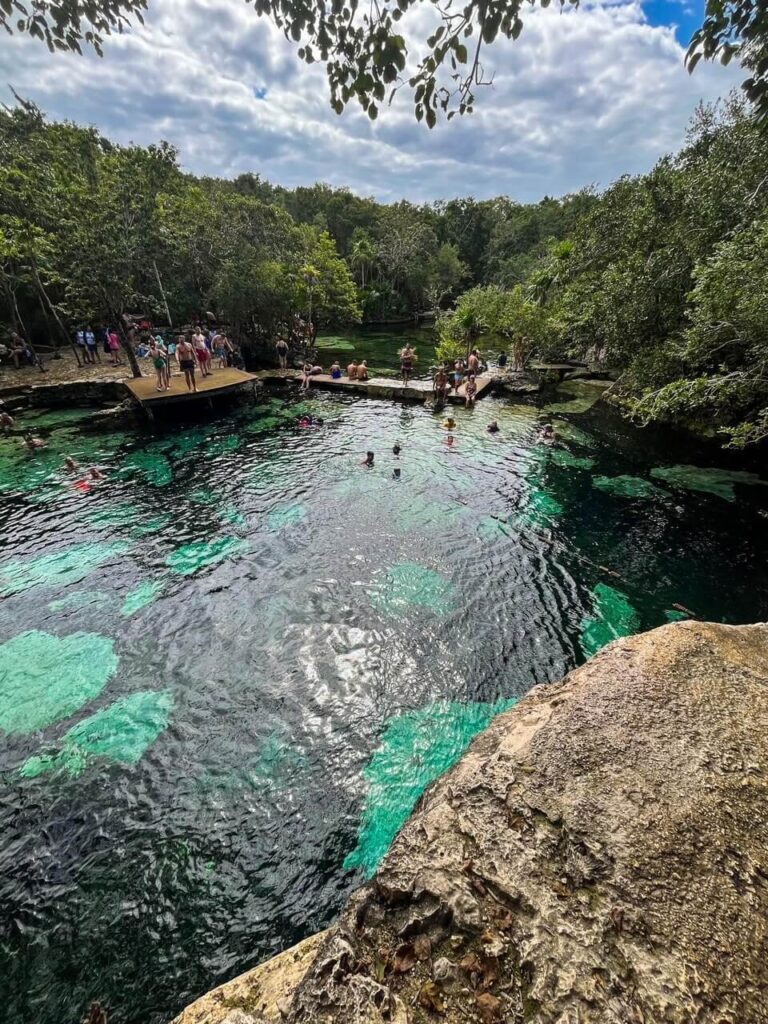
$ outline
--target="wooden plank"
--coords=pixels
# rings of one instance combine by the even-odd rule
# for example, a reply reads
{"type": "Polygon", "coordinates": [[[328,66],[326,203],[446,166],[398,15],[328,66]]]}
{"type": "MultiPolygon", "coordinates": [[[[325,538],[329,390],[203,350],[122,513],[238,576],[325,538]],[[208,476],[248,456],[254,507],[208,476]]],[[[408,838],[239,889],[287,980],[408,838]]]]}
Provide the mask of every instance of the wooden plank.
{"type": "Polygon", "coordinates": [[[188,391],[183,373],[171,376],[170,390],[160,392],[156,390],[156,379],[155,375],[125,380],[124,384],[142,405],[158,405],[196,399],[203,397],[208,398],[237,389],[257,379],[256,375],[232,368],[213,369],[211,374],[204,379],[198,370],[195,375],[198,393],[188,391]]]}
{"type": "MultiPolygon", "coordinates": [[[[423,401],[433,394],[432,380],[411,380],[408,385],[404,385],[401,379],[393,378],[381,378],[373,377],[363,382],[349,379],[345,377],[335,379],[326,374],[318,374],[310,378],[310,388],[317,387],[353,393],[373,397],[423,401]]],[[[302,379],[301,371],[290,369],[257,371],[255,376],[262,381],[297,381],[302,379]]],[[[477,379],[477,400],[491,388],[496,378],[490,374],[482,374],[477,379]]],[[[452,402],[465,402],[466,396],[463,384],[458,393],[452,392],[447,399],[452,402]]]]}

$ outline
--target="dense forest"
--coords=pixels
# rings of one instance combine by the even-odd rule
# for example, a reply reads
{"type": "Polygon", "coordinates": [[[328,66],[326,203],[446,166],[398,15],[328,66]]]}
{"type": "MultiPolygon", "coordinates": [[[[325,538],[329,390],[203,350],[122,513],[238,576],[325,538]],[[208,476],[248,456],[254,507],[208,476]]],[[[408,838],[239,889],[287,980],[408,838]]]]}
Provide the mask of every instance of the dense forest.
{"type": "Polygon", "coordinates": [[[698,110],[681,153],[662,158],[648,175],[622,178],[601,194],[592,190],[526,205],[505,197],[482,201],[464,198],[422,206],[403,202],[387,205],[321,184],[289,190],[247,173],[233,180],[194,177],[181,171],[177,152],[165,143],[146,147],[114,145],[94,129],[47,121],[37,107],[22,101],[0,112],[0,323],[32,339],[65,345],[78,325],[116,323],[124,312],[140,312],[161,323],[185,324],[210,309],[229,323],[242,342],[273,338],[298,314],[321,326],[407,319],[422,311],[438,311],[442,351],[448,356],[486,333],[502,337],[520,364],[533,352],[549,357],[585,358],[620,372],[614,394],[640,419],[696,421],[721,429],[723,442],[744,446],[768,435],[768,137],[741,100],[698,110]]]}

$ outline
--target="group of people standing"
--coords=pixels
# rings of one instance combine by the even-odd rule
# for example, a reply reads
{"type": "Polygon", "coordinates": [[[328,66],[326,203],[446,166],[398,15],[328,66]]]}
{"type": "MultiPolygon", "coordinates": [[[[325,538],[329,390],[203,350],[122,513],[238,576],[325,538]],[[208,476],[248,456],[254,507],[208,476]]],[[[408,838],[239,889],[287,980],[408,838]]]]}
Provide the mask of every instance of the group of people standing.
{"type": "Polygon", "coordinates": [[[185,378],[185,382],[189,391],[194,393],[198,391],[196,375],[198,369],[204,379],[212,374],[214,361],[218,361],[218,367],[222,369],[232,365],[235,352],[235,348],[226,334],[216,330],[211,330],[205,333],[200,325],[178,336],[177,341],[166,345],[162,337],[156,336],[150,340],[148,353],[153,362],[157,377],[156,390],[161,392],[170,389],[170,362],[175,358],[185,378]]]}
{"type": "Polygon", "coordinates": [[[84,363],[89,364],[95,364],[102,361],[99,346],[106,355],[110,357],[111,365],[115,366],[122,365],[120,358],[121,343],[117,330],[113,328],[100,328],[96,332],[89,324],[86,328],[77,330],[75,337],[77,348],[84,363]]]}

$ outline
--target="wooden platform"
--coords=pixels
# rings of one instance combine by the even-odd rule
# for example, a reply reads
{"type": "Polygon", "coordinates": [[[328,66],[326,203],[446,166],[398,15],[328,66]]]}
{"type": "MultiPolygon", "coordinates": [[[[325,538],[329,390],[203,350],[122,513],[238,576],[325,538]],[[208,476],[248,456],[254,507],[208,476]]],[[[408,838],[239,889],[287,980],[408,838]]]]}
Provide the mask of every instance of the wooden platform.
{"type": "MultiPolygon", "coordinates": [[[[345,378],[335,379],[325,374],[310,377],[310,389],[318,387],[362,395],[368,397],[425,402],[433,393],[432,380],[411,380],[407,386],[400,379],[373,377],[363,382],[345,378]]],[[[263,381],[300,381],[303,375],[298,369],[257,371],[254,376],[263,381]]],[[[496,377],[492,374],[483,374],[477,377],[477,391],[476,400],[482,398],[494,384],[496,377]]],[[[461,385],[458,392],[452,390],[447,400],[452,403],[464,403],[466,399],[465,385],[461,385]]]]}
{"type": "Polygon", "coordinates": [[[188,391],[183,373],[176,373],[171,376],[170,390],[161,392],[156,390],[156,375],[125,380],[124,383],[134,397],[143,407],[156,409],[167,404],[193,401],[201,399],[209,399],[239,390],[250,384],[253,385],[257,379],[256,375],[232,368],[216,369],[204,379],[198,369],[195,374],[197,393],[188,391]]]}

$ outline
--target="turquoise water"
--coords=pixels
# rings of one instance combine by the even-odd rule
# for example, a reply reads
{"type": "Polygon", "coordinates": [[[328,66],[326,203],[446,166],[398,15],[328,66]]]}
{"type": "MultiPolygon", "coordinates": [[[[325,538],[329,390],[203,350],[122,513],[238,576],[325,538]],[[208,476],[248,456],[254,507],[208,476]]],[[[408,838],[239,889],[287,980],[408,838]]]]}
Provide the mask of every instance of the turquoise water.
{"type": "Polygon", "coordinates": [[[554,398],[560,444],[538,444],[538,422],[552,413],[492,397],[456,414],[455,432],[421,406],[274,391],[223,417],[168,431],[94,434],[82,414],[42,420],[50,448],[33,457],[0,438],[0,891],[0,998],[8,1021],[75,1024],[95,997],[110,1007],[110,1024],[160,1024],[201,993],[326,924],[379,860],[426,785],[455,761],[476,733],[535,684],[554,680],[617,637],[686,616],[675,604],[712,620],[742,622],[768,618],[766,575],[768,491],[760,479],[619,423],[572,389],[554,398]],[[65,454],[102,467],[107,480],[91,488],[61,470],[65,454]],[[295,418],[307,410],[325,417],[323,429],[300,429],[295,418]],[[369,448],[377,453],[374,470],[359,465],[369,448]],[[490,419],[499,420],[500,435],[485,432],[490,419]]]}

